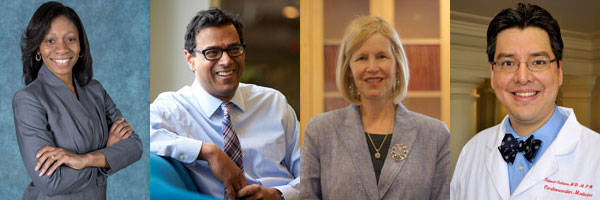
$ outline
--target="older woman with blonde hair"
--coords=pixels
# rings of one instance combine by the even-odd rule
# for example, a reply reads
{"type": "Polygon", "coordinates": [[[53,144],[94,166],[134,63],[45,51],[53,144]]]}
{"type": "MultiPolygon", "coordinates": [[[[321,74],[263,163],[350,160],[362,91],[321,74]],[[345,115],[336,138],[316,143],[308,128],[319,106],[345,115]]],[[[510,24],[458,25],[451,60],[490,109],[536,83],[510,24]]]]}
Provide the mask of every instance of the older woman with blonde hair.
{"type": "Polygon", "coordinates": [[[449,133],[443,122],[408,110],[400,103],[406,96],[409,77],[409,70],[406,56],[399,37],[391,25],[378,17],[357,17],[348,27],[342,41],[337,61],[336,72],[336,80],[338,88],[346,99],[352,103],[350,106],[318,115],[310,120],[305,132],[301,160],[301,199],[449,199],[449,133]]]}

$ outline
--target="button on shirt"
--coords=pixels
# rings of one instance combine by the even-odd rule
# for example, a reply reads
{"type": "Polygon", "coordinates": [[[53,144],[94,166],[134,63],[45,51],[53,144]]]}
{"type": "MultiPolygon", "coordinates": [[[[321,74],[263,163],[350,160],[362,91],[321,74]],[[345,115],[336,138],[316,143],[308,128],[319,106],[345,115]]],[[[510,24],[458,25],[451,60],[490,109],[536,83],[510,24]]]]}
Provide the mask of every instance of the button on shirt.
{"type": "MultiPolygon", "coordinates": [[[[230,101],[234,104],[231,108],[230,113],[233,127],[240,141],[242,151],[244,167],[244,174],[249,184],[258,184],[265,187],[272,187],[281,191],[286,199],[296,199],[299,193],[300,157],[299,134],[299,125],[294,110],[288,105],[284,96],[279,92],[273,89],[249,84],[240,83],[233,97],[230,101]]],[[[224,194],[224,186],[211,172],[206,161],[196,160],[202,147],[203,142],[213,143],[223,149],[224,140],[222,130],[223,112],[219,106],[224,102],[208,94],[199,83],[195,82],[192,86],[186,86],[175,92],[167,92],[160,94],[151,105],[150,112],[150,118],[151,152],[163,156],[168,156],[183,162],[190,171],[200,192],[222,198],[224,194]]]]}
{"type": "MultiPolygon", "coordinates": [[[[527,160],[522,152],[517,153],[513,165],[507,164],[509,177],[510,193],[512,194],[529,170],[540,158],[545,151],[550,145],[554,140],[558,134],[560,130],[566,121],[569,114],[567,113],[562,113],[556,105],[554,112],[549,120],[539,129],[532,133],[534,139],[538,139],[542,141],[541,148],[537,152],[532,163],[527,160]]],[[[511,125],[509,118],[506,118],[507,122],[508,123],[504,123],[506,132],[514,136],[518,140],[526,140],[529,136],[522,137],[518,135],[511,125]]]]}

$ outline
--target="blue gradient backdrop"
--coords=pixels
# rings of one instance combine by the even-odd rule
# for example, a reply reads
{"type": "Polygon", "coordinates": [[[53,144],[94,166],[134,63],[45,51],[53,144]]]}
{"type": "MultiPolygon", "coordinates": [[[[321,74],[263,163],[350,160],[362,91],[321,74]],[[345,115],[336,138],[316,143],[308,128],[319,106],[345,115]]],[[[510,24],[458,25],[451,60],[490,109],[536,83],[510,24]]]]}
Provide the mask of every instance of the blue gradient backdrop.
{"type": "MultiPolygon", "coordinates": [[[[149,19],[150,5],[148,0],[108,0],[96,1],[66,0],[60,2],[74,9],[80,17],[86,30],[93,59],[94,79],[100,81],[143,142],[144,153],[139,161],[108,178],[108,199],[149,199],[149,159],[148,155],[149,141],[149,50],[150,30],[149,19]]],[[[13,1],[9,0],[1,0],[0,5],[0,162],[0,199],[21,199],[24,190],[31,180],[25,171],[17,144],[12,111],[12,95],[19,89],[24,87],[22,76],[21,53],[19,44],[21,36],[35,10],[46,1],[26,0],[13,1]]]]}

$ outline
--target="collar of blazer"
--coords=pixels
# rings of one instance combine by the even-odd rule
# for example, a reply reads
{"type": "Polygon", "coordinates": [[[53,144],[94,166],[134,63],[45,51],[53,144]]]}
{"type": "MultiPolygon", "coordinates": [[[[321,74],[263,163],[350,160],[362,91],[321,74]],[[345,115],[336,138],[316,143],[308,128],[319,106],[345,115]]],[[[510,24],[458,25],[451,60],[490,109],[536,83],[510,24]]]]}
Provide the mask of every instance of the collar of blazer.
{"type": "MultiPolygon", "coordinates": [[[[98,115],[91,115],[98,110],[103,110],[99,106],[98,108],[94,107],[99,105],[95,103],[90,103],[93,101],[93,97],[89,97],[84,87],[89,86],[89,84],[85,86],[80,85],[75,77],[73,79],[73,83],[77,92],[79,99],[75,97],[63,82],[51,72],[43,63],[38,73],[37,79],[50,86],[51,89],[58,99],[59,98],[63,100],[73,110],[70,112],[80,113],[89,117],[96,116],[98,115]]],[[[74,118],[82,124],[89,124],[86,118],[74,118]]]]}
{"type": "Polygon", "coordinates": [[[511,196],[509,188],[508,171],[506,163],[502,158],[497,148],[500,144],[505,133],[504,125],[508,116],[497,126],[494,138],[487,143],[488,157],[486,161],[486,169],[490,175],[491,181],[495,184],[497,191],[503,199],[508,199],[509,196],[515,197],[521,194],[558,170],[558,164],[557,157],[563,155],[571,153],[575,148],[581,136],[583,126],[578,123],[572,109],[569,108],[559,107],[559,112],[566,112],[569,116],[555,139],[541,156],[539,160],[533,166],[523,179],[511,196]]]}
{"type": "Polygon", "coordinates": [[[343,122],[336,129],[336,134],[343,143],[348,152],[354,152],[353,164],[357,175],[362,180],[361,185],[368,195],[370,199],[379,199],[385,195],[406,162],[411,159],[410,152],[416,137],[418,131],[414,129],[415,119],[403,105],[399,103],[396,108],[394,128],[390,147],[396,144],[403,144],[409,147],[409,152],[406,159],[402,161],[396,162],[391,156],[389,151],[387,155],[381,173],[379,183],[376,183],[375,175],[367,143],[364,137],[364,130],[358,106],[352,105],[345,108],[346,114],[342,120],[343,122]]]}
{"type": "MultiPolygon", "coordinates": [[[[65,87],[66,89],[66,85],[52,72],[51,72],[43,63],[38,72],[38,75],[36,79],[39,79],[44,82],[52,86],[57,87],[65,87]]],[[[73,84],[76,85],[76,88],[79,88],[80,86],[76,78],[74,76],[73,78],[73,84]]]]}

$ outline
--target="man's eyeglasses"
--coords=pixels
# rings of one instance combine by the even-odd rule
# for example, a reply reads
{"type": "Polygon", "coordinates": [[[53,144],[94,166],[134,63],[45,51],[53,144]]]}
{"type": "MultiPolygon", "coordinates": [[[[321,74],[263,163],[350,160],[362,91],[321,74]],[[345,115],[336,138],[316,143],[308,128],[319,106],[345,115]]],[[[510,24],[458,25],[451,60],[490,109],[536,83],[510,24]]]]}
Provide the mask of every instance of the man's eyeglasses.
{"type": "Polygon", "coordinates": [[[500,58],[491,64],[495,67],[500,71],[505,72],[513,72],[518,70],[520,66],[520,63],[525,63],[528,69],[532,71],[541,71],[546,70],[550,68],[551,63],[557,61],[557,59],[550,60],[549,58],[545,57],[540,57],[542,58],[537,57],[530,59],[529,60],[525,62],[521,62],[517,60],[511,58],[505,57],[504,58],[500,58]]]}
{"type": "Polygon", "coordinates": [[[219,60],[222,56],[223,52],[226,51],[230,57],[236,57],[240,56],[244,54],[246,45],[244,44],[237,44],[228,47],[224,49],[225,48],[210,48],[202,50],[197,49],[193,49],[193,52],[195,52],[203,54],[206,60],[212,61],[219,60]]]}

